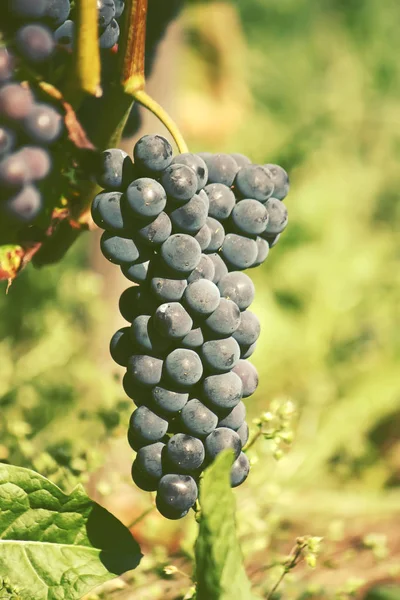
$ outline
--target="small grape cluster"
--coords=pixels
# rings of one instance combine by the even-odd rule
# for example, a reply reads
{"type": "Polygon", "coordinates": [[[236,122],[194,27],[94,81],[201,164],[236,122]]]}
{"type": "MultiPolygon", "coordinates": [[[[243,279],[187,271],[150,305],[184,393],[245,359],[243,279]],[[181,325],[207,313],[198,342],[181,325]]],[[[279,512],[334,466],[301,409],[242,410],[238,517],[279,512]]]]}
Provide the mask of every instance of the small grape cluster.
{"type": "Polygon", "coordinates": [[[14,57],[4,48],[0,48],[0,213],[3,221],[10,227],[31,223],[43,209],[43,199],[38,184],[50,174],[52,162],[48,147],[59,138],[63,129],[63,120],[61,114],[48,103],[37,102],[30,88],[13,79],[14,57]]]}
{"type": "Polygon", "coordinates": [[[145,135],[134,146],[134,162],[123,150],[111,149],[103,152],[98,172],[98,182],[105,190],[95,197],[92,207],[93,220],[102,229],[101,250],[107,259],[120,266],[125,277],[137,284],[125,290],[120,299],[120,313],[131,325],[116,332],[110,343],[111,355],[117,363],[127,368],[123,381],[124,390],[137,406],[130,419],[128,441],[137,454],[132,469],[132,478],[141,489],[157,492],[156,503],[160,512],[169,519],[182,518],[196,502],[200,472],[224,449],[232,448],[235,458],[231,472],[231,487],[239,486],[249,474],[249,460],[242,450],[250,434],[245,420],[246,410],[242,399],[253,395],[258,383],[257,370],[246,360],[253,352],[261,329],[257,316],[248,309],[254,297],[254,284],[243,270],[261,264],[287,224],[287,209],[281,201],[289,191],[287,172],[277,165],[254,165],[242,155],[184,153],[173,157],[170,143],[159,135],[145,135]]]}

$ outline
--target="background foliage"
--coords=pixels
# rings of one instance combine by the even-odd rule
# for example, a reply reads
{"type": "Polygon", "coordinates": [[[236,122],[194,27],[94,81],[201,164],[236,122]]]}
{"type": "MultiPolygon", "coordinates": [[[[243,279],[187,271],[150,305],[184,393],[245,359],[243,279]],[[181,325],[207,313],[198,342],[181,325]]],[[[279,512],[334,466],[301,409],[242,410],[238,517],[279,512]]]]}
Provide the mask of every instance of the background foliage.
{"type": "MultiPolygon", "coordinates": [[[[253,360],[261,373],[260,388],[247,410],[255,418],[277,399],[290,398],[297,407],[294,445],[279,463],[272,457],[277,443],[260,441],[253,456],[256,463],[248,483],[238,492],[239,524],[249,575],[261,594],[270,588],[280,570],[272,565],[291,550],[297,535],[309,534],[325,536],[320,568],[312,573],[300,566],[286,581],[282,598],[374,598],[369,590],[378,581],[395,583],[400,577],[399,511],[400,455],[400,386],[399,369],[400,285],[399,186],[400,130],[399,5],[393,1],[367,0],[242,0],[235,2],[190,3],[171,32],[173,41],[163,46],[161,60],[173,77],[180,63],[177,88],[170,92],[173,111],[193,150],[241,151],[259,162],[279,162],[291,172],[292,190],[287,202],[291,223],[278,246],[254,276],[257,288],[255,310],[262,320],[263,333],[253,360]]],[[[128,479],[132,454],[124,437],[131,404],[123,396],[118,373],[107,357],[108,338],[118,325],[116,291],[122,285],[116,273],[96,258],[97,236],[86,233],[60,264],[38,270],[28,267],[0,300],[2,318],[0,324],[0,459],[22,466],[32,466],[68,491],[77,480],[85,482],[93,495],[128,524],[151,504],[145,494],[135,491],[128,479]]],[[[169,524],[152,513],[134,527],[147,555],[131,581],[99,592],[104,598],[180,598],[190,587],[191,560],[194,523],[169,524]],[[169,576],[161,568],[172,561],[181,571],[169,576]]]]}

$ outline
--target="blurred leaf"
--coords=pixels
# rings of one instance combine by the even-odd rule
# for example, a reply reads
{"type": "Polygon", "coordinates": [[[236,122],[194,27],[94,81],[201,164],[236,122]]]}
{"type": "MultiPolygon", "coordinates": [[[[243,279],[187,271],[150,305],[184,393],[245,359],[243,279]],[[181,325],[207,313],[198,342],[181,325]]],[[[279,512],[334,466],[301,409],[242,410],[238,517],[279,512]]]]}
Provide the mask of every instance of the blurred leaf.
{"type": "Polygon", "coordinates": [[[249,600],[255,597],[251,595],[251,586],[243,567],[241,551],[236,535],[235,510],[235,503],[234,494],[230,486],[229,476],[232,463],[232,451],[227,451],[219,455],[213,464],[205,471],[200,490],[200,500],[201,508],[200,527],[195,549],[196,557],[197,595],[198,600],[249,600]]]}
{"type": "Polygon", "coordinates": [[[52,598],[78,599],[94,587],[137,566],[141,558],[140,548],[128,530],[109,512],[89,499],[82,487],[78,485],[69,496],[65,494],[49,480],[30,470],[3,464],[0,468],[0,571],[12,587],[18,590],[20,600],[38,600],[52,598]]]}
{"type": "Polygon", "coordinates": [[[400,586],[378,586],[368,592],[366,596],[365,595],[365,600],[399,600],[400,596],[400,586]]]}
{"type": "Polygon", "coordinates": [[[24,252],[20,245],[4,245],[0,247],[0,280],[13,280],[16,276],[21,265],[22,259],[24,252]]]}

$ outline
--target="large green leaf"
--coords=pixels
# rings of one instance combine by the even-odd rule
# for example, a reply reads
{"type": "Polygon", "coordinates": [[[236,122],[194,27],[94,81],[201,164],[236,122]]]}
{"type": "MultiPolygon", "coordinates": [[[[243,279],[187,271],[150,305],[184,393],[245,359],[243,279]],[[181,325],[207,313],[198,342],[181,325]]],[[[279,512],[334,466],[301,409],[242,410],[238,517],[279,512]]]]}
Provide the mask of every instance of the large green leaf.
{"type": "Polygon", "coordinates": [[[233,458],[231,450],[220,454],[213,464],[205,471],[200,490],[200,497],[201,511],[199,533],[195,548],[196,560],[197,600],[252,600],[251,586],[244,569],[240,547],[236,535],[235,512],[235,501],[234,494],[230,486],[229,476],[233,458]]]}
{"type": "Polygon", "coordinates": [[[12,588],[17,590],[21,600],[72,600],[80,598],[94,587],[137,566],[141,558],[140,548],[126,527],[105,509],[91,500],[80,485],[68,496],[49,480],[30,470],[0,463],[0,573],[12,588]]]}

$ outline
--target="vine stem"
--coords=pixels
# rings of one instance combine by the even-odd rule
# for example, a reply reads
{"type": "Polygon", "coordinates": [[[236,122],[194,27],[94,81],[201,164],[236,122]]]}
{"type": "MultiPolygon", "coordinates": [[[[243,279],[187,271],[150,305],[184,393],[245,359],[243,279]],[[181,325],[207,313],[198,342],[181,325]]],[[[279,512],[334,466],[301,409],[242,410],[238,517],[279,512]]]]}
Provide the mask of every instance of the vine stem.
{"type": "Polygon", "coordinates": [[[134,92],[133,95],[134,99],[151,112],[162,122],[172,136],[177,146],[180,153],[184,153],[188,152],[188,147],[177,125],[164,109],[151,97],[143,90],[141,89],[134,92]]]}
{"type": "Polygon", "coordinates": [[[280,576],[268,594],[265,600],[272,600],[274,594],[282,582],[285,576],[294,568],[295,568],[302,556],[302,553],[307,544],[299,544],[299,542],[291,552],[291,557],[283,566],[283,570],[280,576]]]}

